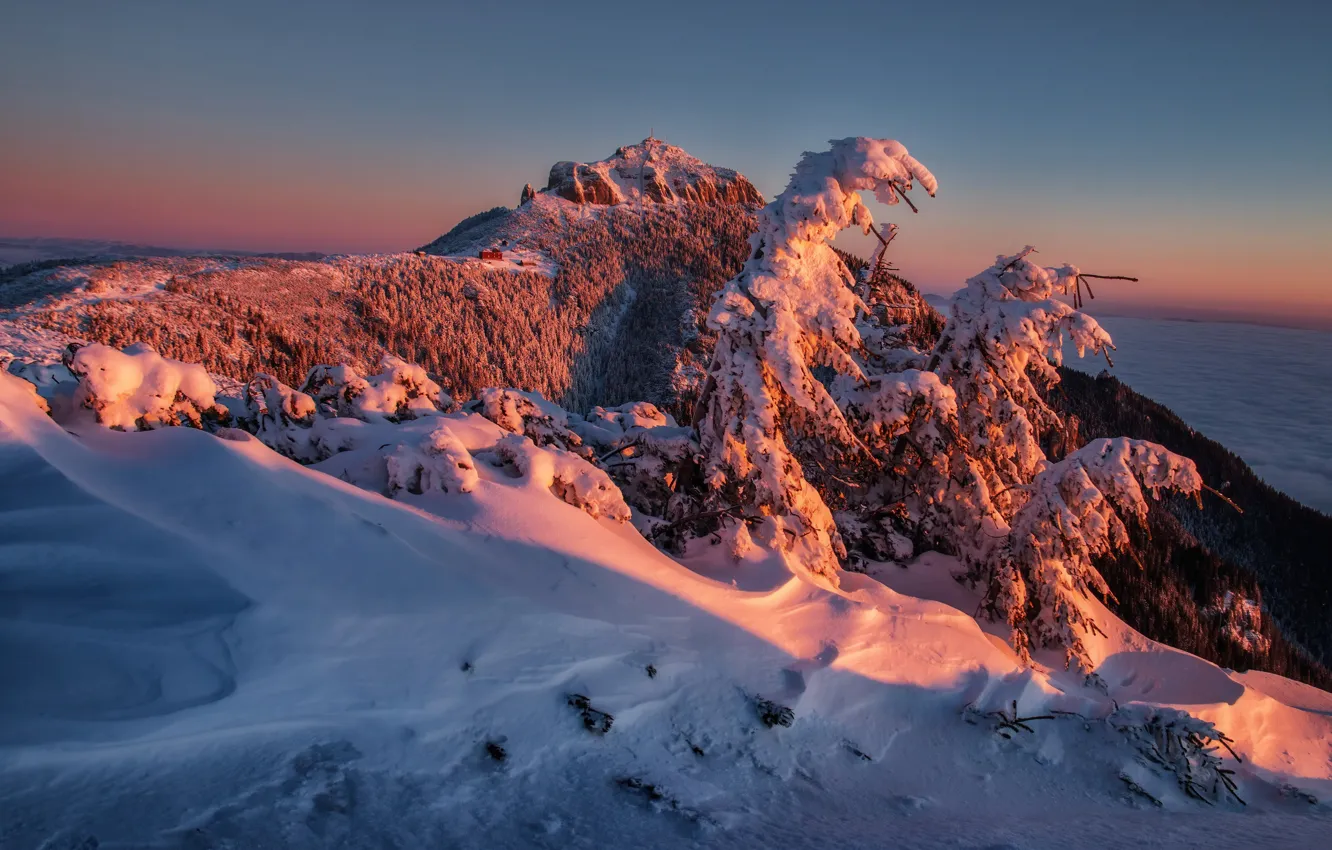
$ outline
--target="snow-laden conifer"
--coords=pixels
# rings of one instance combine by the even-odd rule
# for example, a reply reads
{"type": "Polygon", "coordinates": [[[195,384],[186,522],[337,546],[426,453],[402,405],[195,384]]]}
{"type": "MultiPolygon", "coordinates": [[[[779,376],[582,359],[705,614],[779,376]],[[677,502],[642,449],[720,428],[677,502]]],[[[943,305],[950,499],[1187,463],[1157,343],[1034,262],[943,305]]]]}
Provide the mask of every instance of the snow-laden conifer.
{"type": "Polygon", "coordinates": [[[861,138],[834,141],[829,151],[805,154],[785,190],[761,212],[749,261],[719,294],[708,320],[718,339],[697,419],[711,502],[748,505],[765,517],[759,532],[760,541],[783,553],[790,565],[836,583],[836,569],[845,549],[827,504],[808,479],[802,465],[833,467],[864,450],[822,378],[838,374],[860,382],[866,378],[855,356],[863,344],[854,320],[866,307],[853,290],[854,278],[828,242],[838,232],[855,224],[868,232],[874,222],[857,191],[871,189],[882,202],[895,205],[917,180],[931,196],[937,189],[935,178],[896,141],[861,138]]]}
{"type": "Polygon", "coordinates": [[[1148,508],[1144,488],[1155,497],[1164,489],[1198,495],[1203,484],[1193,462],[1151,442],[1126,438],[1102,438],[1091,442],[1056,463],[1047,462],[1026,488],[1025,499],[1013,517],[1005,541],[992,558],[973,566],[973,572],[986,582],[985,608],[1012,627],[1011,644],[1025,659],[1036,646],[1062,649],[1067,662],[1090,672],[1093,667],[1083,637],[1099,629],[1083,602],[1091,594],[1113,601],[1113,595],[1092,560],[1097,556],[1131,548],[1126,519],[1145,523],[1148,508]]]}

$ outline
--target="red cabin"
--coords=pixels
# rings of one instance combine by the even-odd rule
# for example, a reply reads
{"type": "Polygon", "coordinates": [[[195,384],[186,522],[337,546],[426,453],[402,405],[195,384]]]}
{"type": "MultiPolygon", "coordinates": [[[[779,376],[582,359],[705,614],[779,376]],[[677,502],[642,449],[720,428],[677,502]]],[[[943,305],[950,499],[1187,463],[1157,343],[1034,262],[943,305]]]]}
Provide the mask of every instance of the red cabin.
{"type": "Polygon", "coordinates": [[[503,256],[501,250],[490,248],[492,249],[481,249],[479,253],[479,258],[483,260],[502,260],[503,256]]]}

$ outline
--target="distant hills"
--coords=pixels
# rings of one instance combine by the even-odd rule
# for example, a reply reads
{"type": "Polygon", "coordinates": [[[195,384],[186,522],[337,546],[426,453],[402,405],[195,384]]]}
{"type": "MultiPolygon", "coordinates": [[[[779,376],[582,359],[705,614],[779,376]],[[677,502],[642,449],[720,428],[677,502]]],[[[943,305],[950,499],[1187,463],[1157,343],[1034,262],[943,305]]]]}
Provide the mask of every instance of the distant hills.
{"type": "Polygon", "coordinates": [[[0,267],[63,260],[77,260],[91,258],[138,258],[210,255],[215,256],[251,256],[308,260],[318,259],[325,255],[318,252],[253,252],[233,250],[206,250],[165,247],[103,240],[51,237],[0,237],[0,267]]]}

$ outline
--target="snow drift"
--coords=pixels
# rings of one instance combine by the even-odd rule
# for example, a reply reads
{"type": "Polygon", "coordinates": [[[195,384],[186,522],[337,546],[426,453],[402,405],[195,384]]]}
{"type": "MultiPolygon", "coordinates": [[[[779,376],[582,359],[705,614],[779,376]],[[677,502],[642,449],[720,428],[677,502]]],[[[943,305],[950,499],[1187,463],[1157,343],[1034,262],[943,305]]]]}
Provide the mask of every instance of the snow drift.
{"type": "MultiPolygon", "coordinates": [[[[1254,681],[1142,639],[1102,611],[1103,634],[1090,647],[1106,677],[1104,693],[1059,670],[1029,669],[969,615],[978,597],[926,563],[874,577],[846,574],[838,591],[815,585],[762,558],[670,560],[625,526],[597,519],[491,464],[476,463],[471,488],[407,488],[394,499],[344,483],[372,448],[345,450],[314,469],[292,463],[247,434],[178,428],[120,434],[86,422],[70,434],[43,412],[27,383],[0,375],[0,460],[7,482],[0,520],[10,531],[0,552],[7,682],[1,706],[3,844],[234,846],[276,841],[286,846],[446,845],[672,846],[701,839],[714,846],[879,842],[885,833],[920,842],[948,834],[976,843],[1020,839],[1029,847],[1063,844],[1072,830],[1104,846],[1160,830],[1226,847],[1254,843],[1277,827],[1296,844],[1328,827],[1320,802],[1331,790],[1332,718],[1269,682],[1254,681]],[[1246,808],[1222,792],[1205,818],[1170,769],[1143,755],[1180,709],[1228,735],[1239,759],[1220,752],[1246,808]],[[568,694],[615,718],[608,733],[590,735],[568,694]],[[765,705],[790,710],[790,728],[765,726],[765,705]]],[[[356,427],[422,430],[442,456],[471,441],[522,440],[476,415],[458,414],[356,427]]]]}

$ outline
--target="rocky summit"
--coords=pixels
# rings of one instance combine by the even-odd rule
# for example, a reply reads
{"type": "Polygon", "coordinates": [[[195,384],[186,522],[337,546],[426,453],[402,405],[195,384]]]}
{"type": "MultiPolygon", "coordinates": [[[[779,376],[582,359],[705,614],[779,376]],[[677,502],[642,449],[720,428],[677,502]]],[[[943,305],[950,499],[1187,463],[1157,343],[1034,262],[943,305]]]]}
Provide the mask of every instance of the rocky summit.
{"type": "Polygon", "coordinates": [[[639,144],[619,147],[610,158],[590,163],[562,161],[552,166],[545,191],[575,203],[611,206],[629,202],[728,204],[763,205],[764,198],[745,177],[734,170],[710,166],[677,147],[650,136],[639,144]]]}

